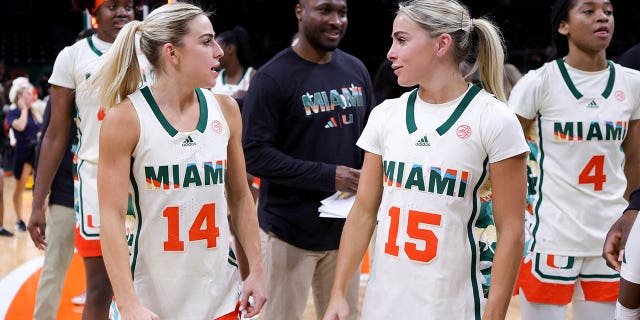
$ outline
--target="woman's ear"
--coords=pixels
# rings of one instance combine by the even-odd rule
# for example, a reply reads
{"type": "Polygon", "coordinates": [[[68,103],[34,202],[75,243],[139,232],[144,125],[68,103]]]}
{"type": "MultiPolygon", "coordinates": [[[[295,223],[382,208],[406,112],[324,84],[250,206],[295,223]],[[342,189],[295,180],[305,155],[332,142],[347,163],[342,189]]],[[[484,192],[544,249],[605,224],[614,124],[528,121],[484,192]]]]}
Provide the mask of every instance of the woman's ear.
{"type": "Polygon", "coordinates": [[[437,37],[436,50],[436,55],[439,57],[444,57],[445,55],[449,50],[453,42],[451,35],[447,33],[443,33],[437,37]]]}
{"type": "Polygon", "coordinates": [[[162,48],[163,54],[169,62],[174,63],[180,62],[179,61],[179,54],[176,47],[171,44],[172,43],[166,43],[168,44],[164,44],[162,48]]]}
{"type": "Polygon", "coordinates": [[[569,25],[567,21],[563,20],[564,21],[561,21],[558,27],[557,32],[564,36],[567,36],[569,33],[569,25]]]}

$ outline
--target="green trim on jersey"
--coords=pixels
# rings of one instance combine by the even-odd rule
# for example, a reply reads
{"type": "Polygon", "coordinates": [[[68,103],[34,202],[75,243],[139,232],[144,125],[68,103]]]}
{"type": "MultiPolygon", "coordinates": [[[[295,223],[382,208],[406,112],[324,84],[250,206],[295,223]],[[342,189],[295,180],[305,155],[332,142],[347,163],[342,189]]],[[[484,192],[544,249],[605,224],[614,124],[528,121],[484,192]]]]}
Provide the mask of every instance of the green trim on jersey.
{"type": "MultiPolygon", "coordinates": [[[[579,99],[583,97],[583,95],[575,86],[569,75],[563,58],[555,59],[564,81],[567,86],[576,99],[579,99]]],[[[605,88],[601,95],[606,99],[610,96],[615,82],[615,69],[613,63],[608,59],[609,77],[605,88]]]]}
{"type": "MultiPolygon", "coordinates": [[[[481,90],[481,88],[475,85],[471,85],[471,88],[467,91],[462,100],[448,119],[440,126],[436,130],[440,136],[444,135],[453,125],[457,121],[473,99],[481,90]]],[[[410,134],[418,130],[415,120],[415,102],[417,97],[418,89],[414,89],[409,96],[406,109],[406,126],[409,133],[410,134]]]]}
{"type": "MultiPolygon", "coordinates": [[[[178,133],[178,130],[173,127],[164,116],[158,106],[157,103],[153,97],[149,87],[147,86],[140,89],[140,90],[146,101],[148,103],[157,119],[170,136],[173,137],[178,133]]],[[[206,100],[202,92],[200,90],[198,87],[195,91],[198,98],[199,104],[200,113],[199,118],[196,129],[202,133],[203,133],[206,128],[206,124],[208,119],[208,112],[206,100]]]]}
{"type": "MultiPolygon", "coordinates": [[[[477,253],[475,249],[477,245],[477,242],[474,237],[474,221],[479,211],[478,200],[478,191],[483,183],[488,171],[488,156],[483,162],[482,166],[483,170],[478,182],[474,188],[473,195],[472,193],[473,205],[471,215],[467,227],[467,231],[471,252],[471,280],[474,300],[475,318],[476,320],[480,320],[482,318],[480,297],[485,295],[479,291],[478,287],[483,285],[479,281],[476,275],[476,267],[477,253]]],[[[476,95],[479,90],[470,97],[469,101],[476,95]]],[[[479,87],[473,86],[479,89],[479,87]]]]}
{"type": "Polygon", "coordinates": [[[542,114],[538,113],[537,115],[538,121],[538,125],[539,157],[538,165],[539,169],[539,178],[537,186],[536,185],[538,198],[535,206],[533,214],[535,215],[535,223],[534,227],[532,231],[532,239],[531,244],[529,250],[533,252],[536,244],[536,234],[538,229],[540,225],[540,220],[539,211],[542,201],[543,196],[541,191],[544,178],[544,171],[543,167],[544,157],[543,138],[540,118],[542,114]]]}
{"type": "MultiPolygon", "coordinates": [[[[134,215],[137,223],[137,229],[135,235],[135,240],[133,245],[133,250],[131,264],[131,271],[132,277],[134,277],[137,260],[137,256],[139,251],[138,247],[139,243],[138,243],[141,230],[142,222],[142,215],[140,207],[139,190],[133,173],[130,169],[130,180],[134,195],[134,199],[135,207],[134,215]]],[[[131,161],[132,165],[134,160],[132,157],[131,161]]]]}
{"type": "Polygon", "coordinates": [[[417,95],[418,89],[414,89],[411,93],[408,98],[406,110],[406,125],[409,135],[417,130],[417,126],[415,122],[415,116],[414,112],[415,106],[415,102],[417,95]]]}
{"type": "Polygon", "coordinates": [[[200,115],[198,123],[196,128],[199,132],[204,133],[208,119],[208,111],[207,106],[206,99],[200,88],[196,88],[196,93],[199,101],[200,111],[200,115]]]}
{"type": "MultiPolygon", "coordinates": [[[[225,78],[226,73],[226,69],[222,69],[219,76],[221,77],[221,81],[223,85],[225,85],[227,84],[225,78]]],[[[244,67],[243,70],[242,74],[240,78],[236,84],[239,84],[244,78],[249,69],[249,68],[244,67]]]]}
{"type": "Polygon", "coordinates": [[[438,128],[436,130],[441,136],[445,134],[453,125],[457,121],[473,99],[481,90],[481,88],[475,85],[471,85],[471,87],[465,95],[462,100],[456,108],[452,114],[446,122],[438,128]]]}
{"type": "Polygon", "coordinates": [[[91,50],[99,56],[102,56],[103,54],[103,52],[98,49],[97,48],[93,42],[92,40],[92,36],[90,36],[86,38],[88,43],[91,50]]]}

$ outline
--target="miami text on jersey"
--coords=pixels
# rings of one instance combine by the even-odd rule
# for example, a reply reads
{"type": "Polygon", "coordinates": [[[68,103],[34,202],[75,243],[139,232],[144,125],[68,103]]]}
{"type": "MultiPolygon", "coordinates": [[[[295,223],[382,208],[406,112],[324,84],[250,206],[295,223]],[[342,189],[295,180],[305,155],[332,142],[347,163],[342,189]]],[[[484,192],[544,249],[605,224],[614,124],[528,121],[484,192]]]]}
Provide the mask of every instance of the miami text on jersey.
{"type": "Polygon", "coordinates": [[[350,88],[341,88],[342,94],[341,94],[335,89],[330,90],[328,93],[325,91],[316,92],[312,94],[308,93],[302,96],[303,107],[304,107],[306,117],[316,113],[334,111],[335,106],[339,106],[343,109],[346,109],[350,107],[360,107],[364,106],[364,100],[361,87],[352,84],[350,88]]]}
{"type": "Polygon", "coordinates": [[[173,164],[175,165],[145,166],[146,190],[163,190],[185,188],[196,186],[206,186],[220,184],[224,184],[224,178],[226,174],[227,164],[227,160],[218,160],[214,161],[208,161],[204,162],[199,165],[193,162],[185,165],[173,164]]]}
{"type": "Polygon", "coordinates": [[[590,122],[554,122],[554,141],[569,141],[612,140],[617,140],[622,141],[626,136],[628,128],[628,121],[608,121],[602,122],[592,121],[590,122]]]}
{"type": "Polygon", "coordinates": [[[437,194],[458,197],[464,197],[469,177],[469,171],[454,169],[443,169],[439,167],[431,166],[424,166],[420,164],[408,164],[404,162],[389,161],[383,160],[384,171],[383,184],[392,187],[403,189],[411,189],[416,188],[420,191],[424,191],[437,194]],[[426,177],[423,168],[427,168],[428,172],[428,178],[426,177]],[[429,183],[425,186],[425,181],[429,183]]]}

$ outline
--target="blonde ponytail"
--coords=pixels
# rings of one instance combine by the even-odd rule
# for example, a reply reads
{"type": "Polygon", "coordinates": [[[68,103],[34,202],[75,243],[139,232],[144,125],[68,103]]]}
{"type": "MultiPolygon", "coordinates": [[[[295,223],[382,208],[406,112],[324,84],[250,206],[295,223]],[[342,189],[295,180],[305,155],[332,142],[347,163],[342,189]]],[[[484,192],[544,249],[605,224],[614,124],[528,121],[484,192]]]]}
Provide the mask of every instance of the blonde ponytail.
{"type": "Polygon", "coordinates": [[[95,84],[100,91],[100,98],[101,106],[107,110],[117,104],[139,88],[143,80],[141,75],[135,48],[136,33],[142,24],[140,21],[133,21],[126,24],[119,33],[111,48],[105,55],[103,65],[96,77],[95,84]]]}
{"type": "Polygon", "coordinates": [[[504,82],[504,50],[503,39],[498,29],[489,21],[485,19],[473,19],[474,29],[478,36],[477,55],[476,64],[479,71],[479,77],[482,85],[485,90],[495,95],[501,101],[506,102],[506,97],[503,84],[504,82]]]}
{"type": "Polygon", "coordinates": [[[446,33],[450,35],[454,43],[452,53],[455,61],[459,64],[467,60],[473,48],[473,33],[478,35],[477,58],[469,74],[479,69],[479,76],[481,83],[485,90],[493,94],[502,101],[506,101],[503,87],[504,59],[503,39],[498,28],[487,19],[471,19],[468,8],[458,1],[454,0],[407,0],[400,3],[397,14],[403,14],[423,28],[433,37],[446,33]]]}

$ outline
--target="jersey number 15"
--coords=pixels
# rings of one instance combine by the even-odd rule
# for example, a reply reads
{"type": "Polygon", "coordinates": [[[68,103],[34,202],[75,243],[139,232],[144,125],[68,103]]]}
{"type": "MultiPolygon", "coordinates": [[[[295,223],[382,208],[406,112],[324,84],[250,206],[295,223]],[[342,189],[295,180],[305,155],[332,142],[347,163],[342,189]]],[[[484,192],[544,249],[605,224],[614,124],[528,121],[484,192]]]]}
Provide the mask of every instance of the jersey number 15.
{"type": "MultiPolygon", "coordinates": [[[[434,232],[427,228],[422,227],[422,225],[433,226],[440,226],[442,215],[414,210],[408,210],[406,233],[411,239],[424,242],[424,249],[418,249],[418,245],[413,242],[406,242],[402,244],[405,253],[410,260],[427,263],[433,260],[437,256],[438,239],[434,232]]],[[[388,237],[384,249],[384,253],[398,257],[400,248],[397,242],[401,216],[401,209],[394,206],[389,209],[388,214],[391,218],[388,237]]]]}

